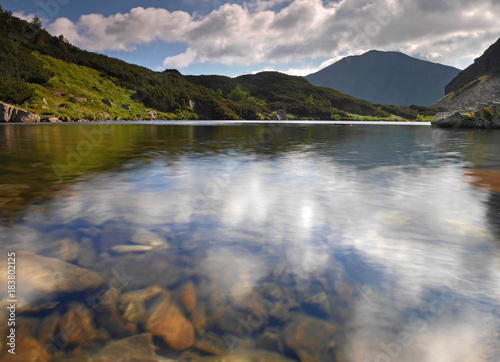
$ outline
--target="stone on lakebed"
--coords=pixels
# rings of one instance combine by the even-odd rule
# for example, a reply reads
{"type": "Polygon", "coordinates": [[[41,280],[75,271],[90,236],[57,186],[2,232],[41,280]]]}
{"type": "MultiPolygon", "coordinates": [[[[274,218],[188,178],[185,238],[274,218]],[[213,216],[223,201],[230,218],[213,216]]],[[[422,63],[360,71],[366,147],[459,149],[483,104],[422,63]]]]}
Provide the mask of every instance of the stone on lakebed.
{"type": "MultiPolygon", "coordinates": [[[[16,274],[17,288],[16,293],[32,303],[41,298],[45,300],[56,297],[62,294],[70,294],[90,290],[94,290],[104,285],[104,279],[98,275],[90,271],[68,263],[59,259],[40,256],[24,251],[18,251],[16,254],[16,274]]],[[[8,268],[7,263],[0,264],[0,283],[7,286],[8,276],[8,268]]],[[[4,292],[0,292],[0,298],[6,298],[7,288],[4,292]]]]}
{"type": "Polygon", "coordinates": [[[162,293],[161,298],[150,314],[146,323],[146,330],[156,336],[162,337],[167,345],[178,351],[183,351],[193,346],[195,339],[195,332],[193,326],[186,318],[169,294],[166,291],[162,293]]]}

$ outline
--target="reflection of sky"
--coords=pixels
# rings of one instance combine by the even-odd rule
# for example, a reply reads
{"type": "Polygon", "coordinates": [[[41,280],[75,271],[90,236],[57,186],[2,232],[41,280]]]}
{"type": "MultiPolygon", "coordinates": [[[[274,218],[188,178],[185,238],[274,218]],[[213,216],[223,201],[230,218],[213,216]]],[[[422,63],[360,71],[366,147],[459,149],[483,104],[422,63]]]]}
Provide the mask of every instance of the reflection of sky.
{"type": "MultiPolygon", "coordinates": [[[[216,220],[214,227],[223,234],[227,229],[262,235],[283,252],[278,258],[285,260],[301,279],[308,280],[321,274],[336,273],[341,278],[347,273],[359,296],[350,305],[349,333],[350,353],[353,360],[376,360],[378,353],[386,353],[380,344],[396,341],[399,333],[410,329],[413,343],[401,349],[399,361],[459,361],[475,355],[484,342],[487,322],[492,322],[491,309],[500,306],[500,251],[487,223],[485,203],[488,193],[465,185],[461,169],[451,164],[440,168],[383,166],[365,170],[337,162],[334,158],[310,151],[306,153],[289,153],[272,160],[258,161],[248,156],[213,156],[204,162],[186,157],[169,164],[157,159],[124,173],[105,173],[87,181],[75,184],[63,197],[52,202],[47,216],[55,223],[65,223],[77,219],[93,225],[101,225],[113,220],[154,227],[175,224],[195,224],[200,220],[216,220]],[[409,321],[413,312],[424,315],[437,303],[444,304],[434,320],[419,329],[409,321]],[[456,299],[441,302],[443,290],[449,291],[456,299]],[[361,272],[354,270],[349,257],[353,257],[361,272]]],[[[202,268],[216,282],[224,278],[225,267],[236,265],[245,270],[245,280],[240,283],[238,293],[246,287],[249,291],[264,275],[266,256],[222,247],[209,253],[202,268]]]]}

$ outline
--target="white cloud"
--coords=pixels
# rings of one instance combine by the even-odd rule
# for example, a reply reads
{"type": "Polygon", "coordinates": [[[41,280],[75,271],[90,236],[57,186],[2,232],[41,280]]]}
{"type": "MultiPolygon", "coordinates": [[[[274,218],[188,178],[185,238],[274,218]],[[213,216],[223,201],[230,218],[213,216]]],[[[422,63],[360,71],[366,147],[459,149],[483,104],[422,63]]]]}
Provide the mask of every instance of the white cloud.
{"type": "Polygon", "coordinates": [[[23,12],[25,11],[16,11],[18,12],[13,12],[13,16],[17,17],[23,20],[25,20],[31,22],[35,14],[31,13],[27,14],[23,12]]]}
{"type": "MultiPolygon", "coordinates": [[[[500,13],[500,4],[494,0],[457,1],[437,0],[343,0],[339,2],[325,2],[321,0],[256,0],[242,5],[225,3],[201,19],[183,11],[170,12],[159,8],[135,8],[126,14],[117,14],[107,17],[97,14],[83,15],[76,23],[64,18],[58,19],[47,28],[54,35],[64,34],[75,45],[91,50],[133,50],[136,45],[159,40],[166,42],[181,42],[187,44],[187,49],[184,53],[166,57],[163,67],[183,68],[195,62],[208,62],[228,65],[273,64],[289,64],[322,57],[339,58],[341,54],[358,54],[373,49],[402,51],[414,56],[451,65],[461,66],[478,56],[497,39],[500,32],[500,23],[495,20],[495,14],[500,13]]],[[[291,69],[296,75],[309,69],[291,69]]]]}
{"type": "MultiPolygon", "coordinates": [[[[38,15],[33,13],[29,13],[27,14],[23,11],[15,11],[17,12],[13,12],[13,16],[17,17],[23,20],[30,22],[32,22],[33,18],[38,15]]],[[[48,21],[49,20],[43,17],[39,17],[43,24],[45,25],[48,21]]]]}

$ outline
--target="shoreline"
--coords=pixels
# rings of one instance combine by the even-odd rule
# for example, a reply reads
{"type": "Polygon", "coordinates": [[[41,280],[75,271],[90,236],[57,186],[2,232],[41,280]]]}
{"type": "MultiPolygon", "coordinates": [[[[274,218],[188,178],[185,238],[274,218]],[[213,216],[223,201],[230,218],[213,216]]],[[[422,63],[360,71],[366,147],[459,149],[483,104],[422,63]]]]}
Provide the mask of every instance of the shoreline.
{"type": "Polygon", "coordinates": [[[95,120],[91,121],[87,120],[78,120],[69,122],[65,121],[55,122],[0,122],[0,125],[39,125],[74,124],[125,124],[148,125],[218,125],[251,124],[288,124],[305,125],[326,124],[342,126],[361,125],[402,125],[431,126],[431,122],[423,121],[408,121],[404,120],[398,121],[376,120],[283,120],[279,121],[273,120],[95,120]]]}

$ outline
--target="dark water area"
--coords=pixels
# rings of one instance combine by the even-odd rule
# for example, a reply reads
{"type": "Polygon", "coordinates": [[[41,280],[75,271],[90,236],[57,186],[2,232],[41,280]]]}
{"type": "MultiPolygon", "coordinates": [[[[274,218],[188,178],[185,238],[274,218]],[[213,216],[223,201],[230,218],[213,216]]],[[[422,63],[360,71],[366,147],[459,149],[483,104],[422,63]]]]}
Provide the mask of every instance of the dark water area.
{"type": "Polygon", "coordinates": [[[500,133],[494,131],[434,129],[424,125],[367,125],[240,123],[148,123],[29,125],[0,125],[0,301],[1,361],[361,361],[500,361],[500,133]],[[15,300],[15,355],[9,353],[11,306],[15,300]]]}

